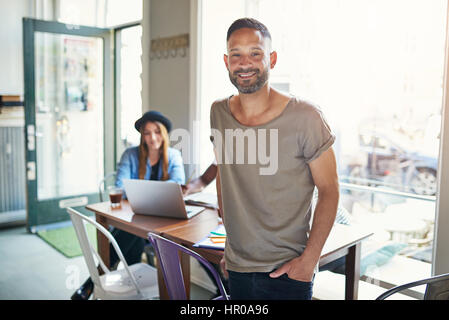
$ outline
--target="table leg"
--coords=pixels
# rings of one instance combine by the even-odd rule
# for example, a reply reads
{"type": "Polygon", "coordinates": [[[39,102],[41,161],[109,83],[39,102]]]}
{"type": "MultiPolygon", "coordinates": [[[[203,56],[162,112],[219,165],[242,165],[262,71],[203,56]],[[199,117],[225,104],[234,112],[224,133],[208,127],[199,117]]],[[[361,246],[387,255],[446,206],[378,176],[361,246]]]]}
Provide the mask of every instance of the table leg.
{"type": "Polygon", "coordinates": [[[360,275],[360,263],[361,247],[361,243],[359,242],[348,249],[348,254],[346,258],[346,267],[345,265],[346,270],[345,297],[346,300],[357,300],[358,296],[358,291],[360,275]]]}
{"type": "MultiPolygon", "coordinates": [[[[110,246],[109,241],[107,238],[101,231],[97,230],[97,240],[98,252],[103,261],[107,268],[110,268],[110,246]]],[[[108,229],[108,225],[105,218],[99,215],[96,215],[96,221],[106,229],[108,229]]],[[[100,275],[104,273],[100,266],[98,267],[100,274],[100,275]]]]}

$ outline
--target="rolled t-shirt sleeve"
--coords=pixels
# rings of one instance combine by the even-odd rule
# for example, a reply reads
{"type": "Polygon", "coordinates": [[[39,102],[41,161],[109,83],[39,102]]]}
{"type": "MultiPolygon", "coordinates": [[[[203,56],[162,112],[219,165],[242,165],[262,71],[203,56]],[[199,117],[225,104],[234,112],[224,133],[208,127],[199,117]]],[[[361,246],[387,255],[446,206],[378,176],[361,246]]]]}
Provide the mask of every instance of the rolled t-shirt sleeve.
{"type": "Polygon", "coordinates": [[[321,111],[317,108],[313,108],[309,113],[307,118],[306,127],[303,138],[300,144],[302,146],[303,156],[306,162],[309,163],[314,160],[318,158],[322,153],[332,146],[335,140],[335,134],[331,130],[324,116],[321,111]]]}

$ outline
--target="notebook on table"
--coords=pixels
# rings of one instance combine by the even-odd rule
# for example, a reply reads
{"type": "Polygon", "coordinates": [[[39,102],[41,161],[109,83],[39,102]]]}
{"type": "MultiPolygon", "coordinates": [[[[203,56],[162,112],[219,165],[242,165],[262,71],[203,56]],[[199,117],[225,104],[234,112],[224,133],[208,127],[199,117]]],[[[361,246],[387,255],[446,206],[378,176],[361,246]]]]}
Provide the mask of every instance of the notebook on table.
{"type": "Polygon", "coordinates": [[[189,204],[196,205],[204,206],[209,208],[216,209],[218,208],[218,199],[216,194],[204,192],[200,192],[196,193],[190,194],[184,197],[184,201],[189,204]]]}

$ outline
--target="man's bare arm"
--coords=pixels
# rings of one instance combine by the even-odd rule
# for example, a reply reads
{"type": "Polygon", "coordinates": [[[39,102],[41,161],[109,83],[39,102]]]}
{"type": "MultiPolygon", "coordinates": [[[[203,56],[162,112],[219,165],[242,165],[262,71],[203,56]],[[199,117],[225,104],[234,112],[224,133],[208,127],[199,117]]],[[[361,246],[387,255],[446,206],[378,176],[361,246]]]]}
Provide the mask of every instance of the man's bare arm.
{"type": "Polygon", "coordinates": [[[313,161],[309,164],[314,181],[318,191],[318,200],[316,206],[311,230],[306,248],[303,254],[307,257],[318,262],[324,245],[331,230],[335,220],[339,199],[339,187],[335,156],[331,147],[317,159],[313,161]]]}
{"type": "MultiPolygon", "coordinates": [[[[223,209],[222,202],[220,178],[220,175],[218,167],[218,165],[217,164],[216,177],[216,186],[218,202],[218,212],[219,216],[223,219],[223,212],[222,207],[223,209]]],[[[214,151],[217,160],[217,154],[215,148],[214,151]]]]}
{"type": "MultiPolygon", "coordinates": [[[[217,165],[216,181],[216,185],[218,202],[218,213],[220,217],[220,218],[224,219],[222,202],[221,190],[220,177],[220,173],[217,165]]],[[[226,269],[226,265],[224,257],[223,257],[220,262],[220,266],[225,278],[229,278],[229,275],[226,269]]],[[[214,151],[217,160],[217,154],[215,148],[214,151]]]]}
{"type": "Polygon", "coordinates": [[[184,196],[195,193],[200,192],[207,186],[216,178],[217,170],[217,165],[213,162],[201,176],[194,179],[185,185],[181,185],[183,193],[184,196]]]}

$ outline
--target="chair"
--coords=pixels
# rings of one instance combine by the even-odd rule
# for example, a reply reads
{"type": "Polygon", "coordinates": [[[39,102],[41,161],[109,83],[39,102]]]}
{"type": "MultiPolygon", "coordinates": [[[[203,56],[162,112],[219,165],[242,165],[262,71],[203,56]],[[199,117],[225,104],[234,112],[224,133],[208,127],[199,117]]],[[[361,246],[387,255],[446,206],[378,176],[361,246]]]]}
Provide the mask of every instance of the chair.
{"type": "Polygon", "coordinates": [[[425,279],[394,287],[390,289],[375,299],[378,300],[383,300],[395,293],[399,292],[403,290],[422,285],[427,284],[426,289],[424,297],[424,300],[449,300],[449,273],[444,274],[425,279]]]}
{"type": "Polygon", "coordinates": [[[92,219],[69,207],[67,211],[69,214],[76,232],[91,278],[94,284],[94,290],[93,295],[94,299],[102,299],[106,300],[121,299],[125,300],[148,299],[157,297],[159,292],[158,288],[157,273],[156,269],[144,263],[137,263],[130,266],[129,267],[116,241],[109,231],[92,219]],[[109,270],[88,238],[85,226],[86,221],[93,225],[108,238],[109,242],[111,243],[125,269],[113,271],[109,270]],[[100,276],[98,270],[97,265],[94,260],[94,255],[105,274],[100,276]]]}
{"type": "MultiPolygon", "coordinates": [[[[107,190],[107,186],[108,182],[112,182],[114,185],[116,177],[116,173],[115,171],[106,175],[99,183],[99,196],[100,202],[108,201],[108,198],[107,193],[105,197],[105,193],[107,190]]],[[[148,264],[154,267],[155,267],[154,261],[153,256],[154,258],[154,251],[151,245],[147,244],[144,247],[144,253],[145,253],[148,264]]]]}
{"type": "Polygon", "coordinates": [[[100,202],[106,201],[103,196],[104,193],[107,189],[107,183],[110,179],[111,180],[115,182],[116,172],[112,172],[103,177],[99,184],[99,194],[100,202]]]}
{"type": "Polygon", "coordinates": [[[195,258],[206,268],[213,274],[217,286],[221,295],[213,299],[216,300],[229,300],[229,299],[219,275],[215,268],[205,259],[201,255],[172,241],[153,233],[149,233],[148,236],[150,241],[155,249],[157,258],[158,258],[169,296],[171,300],[186,300],[187,298],[180,261],[179,260],[179,251],[187,254],[195,258]]]}

